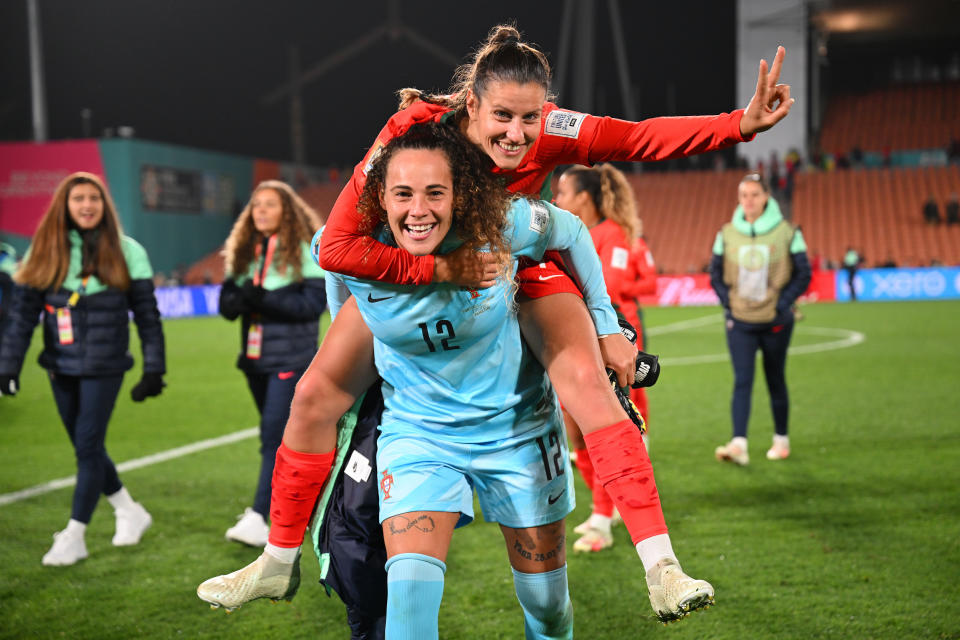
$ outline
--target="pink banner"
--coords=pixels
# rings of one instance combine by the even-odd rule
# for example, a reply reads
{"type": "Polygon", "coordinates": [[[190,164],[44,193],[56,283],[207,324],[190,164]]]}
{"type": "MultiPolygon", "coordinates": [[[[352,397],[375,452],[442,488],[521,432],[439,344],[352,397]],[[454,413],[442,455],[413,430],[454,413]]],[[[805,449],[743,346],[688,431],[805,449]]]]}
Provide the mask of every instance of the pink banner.
{"type": "Polygon", "coordinates": [[[86,171],[105,178],[98,142],[92,140],[42,143],[0,143],[0,231],[25,236],[32,236],[40,219],[44,214],[59,183],[68,175],[77,171],[86,171]]]}
{"type": "MultiPolygon", "coordinates": [[[[716,295],[711,287],[708,274],[693,274],[691,275],[659,275],[657,281],[657,294],[639,297],[640,306],[705,306],[720,305],[716,295]]],[[[832,301],[836,299],[834,282],[835,278],[832,271],[818,271],[813,274],[810,286],[800,300],[804,302],[832,301]]]]}

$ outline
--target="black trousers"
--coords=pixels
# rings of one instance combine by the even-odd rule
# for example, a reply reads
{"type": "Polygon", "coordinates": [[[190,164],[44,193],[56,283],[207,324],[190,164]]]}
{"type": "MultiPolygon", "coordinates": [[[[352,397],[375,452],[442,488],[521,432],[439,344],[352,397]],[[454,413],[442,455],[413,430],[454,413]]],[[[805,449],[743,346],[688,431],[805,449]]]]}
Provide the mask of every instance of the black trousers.
{"type": "Polygon", "coordinates": [[[261,463],[252,509],[268,520],[271,498],[271,485],[277,450],[281,443],[296,385],[306,369],[298,369],[284,372],[266,374],[246,373],[247,382],[261,417],[260,426],[260,447],[261,463]]]}
{"type": "Polygon", "coordinates": [[[57,408],[74,448],[77,464],[77,481],[73,496],[71,518],[84,523],[89,523],[101,494],[111,495],[122,488],[116,469],[105,448],[105,438],[108,424],[124,375],[97,377],[78,377],[49,373],[51,385],[57,408]]]}
{"type": "Polygon", "coordinates": [[[785,376],[786,357],[795,321],[791,318],[780,324],[748,324],[734,321],[732,327],[727,329],[727,340],[734,371],[734,387],[731,408],[734,437],[746,437],[751,404],[757,349],[762,352],[766,384],[769,392],[776,433],[786,436],[789,410],[789,399],[785,376]]]}

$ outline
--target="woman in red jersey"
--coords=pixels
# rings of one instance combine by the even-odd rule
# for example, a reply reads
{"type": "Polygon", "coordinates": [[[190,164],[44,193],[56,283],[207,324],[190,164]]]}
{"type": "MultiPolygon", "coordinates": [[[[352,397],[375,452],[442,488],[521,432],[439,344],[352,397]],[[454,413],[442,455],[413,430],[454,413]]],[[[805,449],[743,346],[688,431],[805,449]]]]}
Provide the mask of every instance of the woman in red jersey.
{"type": "MultiPolygon", "coordinates": [[[[549,196],[547,178],[557,165],[612,160],[661,160],[719,149],[750,139],[785,117],[790,107],[789,86],[777,84],[784,53],[780,48],[769,73],[761,60],[757,91],[746,109],[715,116],[651,119],[637,123],[562,110],[548,101],[551,71],[543,52],[521,41],[519,32],[511,26],[495,27],[470,63],[458,70],[456,84],[449,96],[425,96],[414,90],[403,90],[401,110],[390,119],[340,195],[330,215],[319,251],[321,267],[348,275],[403,284],[448,281],[474,288],[493,285],[498,268],[486,255],[461,252],[447,260],[409,255],[375,241],[355,209],[367,172],[383,144],[418,122],[441,121],[458,127],[491,158],[491,168],[513,192],[549,196]]],[[[643,440],[610,388],[603,365],[615,370],[623,387],[634,380],[636,348],[618,333],[592,338],[597,333],[571,279],[556,266],[534,267],[517,274],[521,293],[519,311],[524,337],[547,371],[563,403],[581,426],[602,484],[611,492],[645,567],[652,607],[663,621],[680,617],[712,600],[712,586],[683,574],[673,553],[643,440]]],[[[363,391],[343,383],[359,355],[371,349],[369,333],[361,330],[359,314],[340,313],[312,364],[300,382],[276,462],[271,516],[273,521],[267,551],[282,555],[291,567],[295,556],[276,551],[299,545],[314,503],[335,459],[336,423],[363,391]],[[279,527],[284,511],[297,515],[279,527]]],[[[227,588],[235,605],[257,597],[284,597],[289,583],[276,587],[276,595],[262,591],[255,564],[235,574],[238,589],[227,588]]]]}
{"type": "MultiPolygon", "coordinates": [[[[656,288],[656,277],[649,251],[640,238],[640,224],[633,191],[625,176],[609,163],[592,168],[577,166],[567,170],[559,179],[555,201],[558,206],[568,210],[582,219],[589,230],[601,262],[607,290],[616,310],[638,330],[638,347],[642,349],[642,324],[636,297],[656,288]]],[[[573,530],[583,536],[574,543],[574,551],[597,552],[612,546],[611,522],[614,515],[613,501],[601,484],[596,481],[591,459],[578,425],[570,414],[564,410],[571,450],[576,453],[577,466],[593,495],[593,510],[589,519],[573,530]]],[[[631,389],[631,397],[643,417],[648,417],[645,389],[631,389]]]]}

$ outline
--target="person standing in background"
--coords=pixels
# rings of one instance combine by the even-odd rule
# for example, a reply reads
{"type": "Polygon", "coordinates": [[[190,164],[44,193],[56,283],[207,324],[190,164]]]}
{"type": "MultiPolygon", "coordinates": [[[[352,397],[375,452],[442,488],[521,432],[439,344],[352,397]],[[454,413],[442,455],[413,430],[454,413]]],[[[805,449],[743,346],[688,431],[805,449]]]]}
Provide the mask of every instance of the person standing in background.
{"type": "Polygon", "coordinates": [[[16,285],[0,345],[0,395],[16,395],[23,360],[42,312],[44,347],[38,362],[48,371],[56,405],[75,450],[78,472],[68,527],[54,535],[54,544],[41,560],[44,565],[71,565],[88,556],[84,534],[102,492],[115,509],[116,531],[112,541],[114,546],[136,545],[152,523],[152,517],[140,503],[134,501],[118,477],[117,471],[105,448],[106,431],[125,372],[134,365],[129,350],[129,312],[137,326],[143,353],[143,377],[130,393],[135,402],[162,393],[165,368],[164,338],[152,280],[153,272],[144,248],[122,231],[113,201],[99,176],[78,171],[61,182],[14,279],[16,285]]]}
{"type": "MultiPolygon", "coordinates": [[[[642,350],[644,332],[636,296],[656,288],[656,277],[650,252],[640,238],[641,225],[632,188],[623,173],[609,163],[594,167],[574,166],[563,173],[558,182],[555,204],[580,218],[588,228],[600,259],[607,291],[617,312],[637,329],[637,347],[642,350]]],[[[615,514],[613,501],[602,485],[596,480],[593,465],[578,425],[570,414],[563,411],[571,448],[575,453],[578,468],[593,496],[593,509],[589,519],[573,529],[581,536],[574,544],[574,551],[597,552],[613,546],[611,527],[615,514]]],[[[645,389],[631,389],[631,399],[637,406],[640,416],[647,417],[648,407],[645,389]]],[[[648,443],[647,434],[643,433],[644,443],[648,443]]]]}
{"type": "Polygon", "coordinates": [[[243,371],[260,415],[261,466],[252,507],[247,507],[237,523],[226,531],[226,539],[261,548],[267,543],[272,478],[277,449],[282,439],[296,385],[318,348],[319,319],[325,308],[326,298],[323,272],[310,257],[309,243],[319,226],[319,216],[285,183],[269,179],[259,184],[235,223],[224,249],[226,279],[221,289],[218,311],[230,321],[241,318],[241,349],[236,366],[243,371]]]}
{"type": "Polygon", "coordinates": [[[732,219],[716,235],[710,267],[711,284],[725,311],[727,340],[734,371],[734,386],[732,404],[733,437],[729,443],[716,448],[715,458],[743,466],[748,464],[747,427],[750,411],[757,349],[762,352],[765,377],[770,397],[775,429],[772,445],[766,455],[769,460],[782,460],[789,456],[788,420],[789,402],[785,376],[786,356],[794,324],[792,305],[806,289],[811,279],[810,266],[802,233],[784,220],[776,200],[770,196],[769,189],[757,173],[743,177],[738,189],[739,202],[732,219]]]}
{"type": "Polygon", "coordinates": [[[0,242],[0,339],[2,339],[3,326],[7,313],[7,308],[10,303],[10,299],[13,288],[13,282],[12,277],[17,267],[16,252],[10,245],[0,242]]]}
{"type": "Polygon", "coordinates": [[[851,301],[856,301],[855,277],[858,269],[863,260],[858,251],[849,245],[843,257],[843,268],[847,273],[847,277],[851,301]]]}

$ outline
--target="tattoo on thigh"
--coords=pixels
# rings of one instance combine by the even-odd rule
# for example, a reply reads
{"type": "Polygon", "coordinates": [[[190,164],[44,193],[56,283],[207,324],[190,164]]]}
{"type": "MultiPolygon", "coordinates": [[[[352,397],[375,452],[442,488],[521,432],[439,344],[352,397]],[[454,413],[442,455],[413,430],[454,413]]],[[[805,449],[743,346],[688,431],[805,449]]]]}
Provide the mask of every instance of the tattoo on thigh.
{"type": "Polygon", "coordinates": [[[415,518],[410,519],[405,516],[397,516],[391,519],[388,525],[391,535],[397,535],[402,534],[410,531],[414,529],[425,533],[434,531],[436,525],[432,517],[425,515],[421,515],[415,518]]]}

